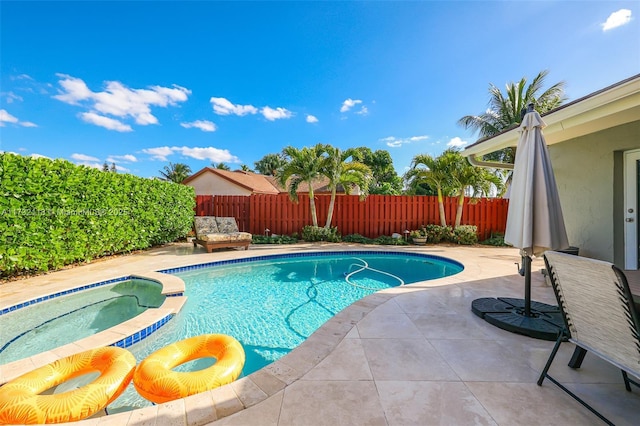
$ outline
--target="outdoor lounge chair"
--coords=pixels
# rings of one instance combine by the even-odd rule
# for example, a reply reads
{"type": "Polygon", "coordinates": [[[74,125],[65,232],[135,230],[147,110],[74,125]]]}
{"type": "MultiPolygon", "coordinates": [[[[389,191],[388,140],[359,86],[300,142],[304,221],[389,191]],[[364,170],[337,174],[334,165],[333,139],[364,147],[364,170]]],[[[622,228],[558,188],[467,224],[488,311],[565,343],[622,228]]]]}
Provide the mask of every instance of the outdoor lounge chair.
{"type": "Polygon", "coordinates": [[[196,237],[193,243],[195,248],[199,243],[210,253],[217,248],[244,247],[246,251],[252,240],[252,234],[239,231],[234,217],[195,216],[194,223],[196,237]]]}
{"type": "Polygon", "coordinates": [[[583,353],[590,352],[621,369],[623,378],[627,391],[631,391],[630,383],[640,387],[640,383],[630,379],[629,374],[640,378],[640,323],[627,280],[623,272],[612,263],[557,252],[547,251],[544,256],[547,271],[564,318],[565,328],[560,334],[537,383],[540,386],[546,377],[608,424],[614,424],[548,374],[549,369],[562,341],[567,339],[581,349],[583,353]]]}

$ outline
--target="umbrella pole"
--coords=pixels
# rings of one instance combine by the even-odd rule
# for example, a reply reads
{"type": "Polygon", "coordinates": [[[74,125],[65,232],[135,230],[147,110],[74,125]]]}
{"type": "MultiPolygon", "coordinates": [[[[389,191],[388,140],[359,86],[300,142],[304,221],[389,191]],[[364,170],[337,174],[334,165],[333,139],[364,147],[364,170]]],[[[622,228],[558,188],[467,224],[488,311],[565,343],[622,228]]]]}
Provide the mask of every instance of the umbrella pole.
{"type": "Polygon", "coordinates": [[[524,313],[525,317],[531,317],[531,264],[532,260],[530,256],[527,255],[523,257],[525,284],[524,313]]]}

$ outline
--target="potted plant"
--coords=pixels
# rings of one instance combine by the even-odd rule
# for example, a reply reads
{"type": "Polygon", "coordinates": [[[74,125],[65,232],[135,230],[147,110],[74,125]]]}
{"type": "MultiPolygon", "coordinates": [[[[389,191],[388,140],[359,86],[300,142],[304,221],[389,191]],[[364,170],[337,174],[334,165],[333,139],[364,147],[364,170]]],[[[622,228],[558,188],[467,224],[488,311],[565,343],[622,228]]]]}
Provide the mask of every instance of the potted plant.
{"type": "Polygon", "coordinates": [[[421,225],[419,229],[410,231],[410,237],[411,237],[414,244],[419,245],[426,245],[427,235],[426,229],[424,225],[421,225]]]}

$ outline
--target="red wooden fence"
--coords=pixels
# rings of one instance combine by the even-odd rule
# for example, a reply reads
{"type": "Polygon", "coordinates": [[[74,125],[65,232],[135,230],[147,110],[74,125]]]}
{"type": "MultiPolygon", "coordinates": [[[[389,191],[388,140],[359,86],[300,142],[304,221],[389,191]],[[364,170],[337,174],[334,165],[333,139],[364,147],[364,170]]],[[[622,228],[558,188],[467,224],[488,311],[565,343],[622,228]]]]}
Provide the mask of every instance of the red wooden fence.
{"type": "MultiPolygon", "coordinates": [[[[370,238],[417,229],[421,224],[440,224],[437,196],[405,196],[371,195],[361,202],[357,196],[341,195],[336,198],[332,226],[336,226],[341,234],[346,235],[357,233],[370,238]]],[[[270,234],[284,234],[301,233],[303,227],[312,223],[308,196],[301,193],[297,204],[290,201],[288,194],[268,195],[255,195],[247,196],[196,196],[196,216],[232,216],[236,218],[240,230],[257,234],[264,234],[268,228],[270,234]]],[[[481,240],[490,237],[493,232],[505,233],[508,200],[483,198],[474,203],[467,199],[464,206],[461,224],[476,225],[478,229],[478,235],[481,240]]],[[[330,199],[329,195],[316,195],[315,199],[319,226],[325,224],[330,199]]],[[[448,224],[454,224],[457,205],[457,199],[449,196],[445,201],[445,213],[448,224]]]]}

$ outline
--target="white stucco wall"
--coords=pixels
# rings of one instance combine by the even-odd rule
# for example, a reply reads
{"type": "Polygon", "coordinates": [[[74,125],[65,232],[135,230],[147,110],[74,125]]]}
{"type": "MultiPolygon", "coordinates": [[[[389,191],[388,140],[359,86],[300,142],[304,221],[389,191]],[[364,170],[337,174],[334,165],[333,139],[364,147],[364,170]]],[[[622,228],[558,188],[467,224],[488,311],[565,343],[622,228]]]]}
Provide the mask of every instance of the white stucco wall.
{"type": "Polygon", "coordinates": [[[621,182],[614,182],[614,152],[640,148],[640,120],[550,146],[549,150],[561,200],[570,245],[579,247],[581,255],[614,262],[614,246],[617,238],[623,238],[619,233],[614,238],[614,219],[624,216],[614,208],[615,194],[621,194],[624,188],[621,182]]]}
{"type": "Polygon", "coordinates": [[[251,191],[235,184],[212,173],[204,173],[185,184],[193,187],[196,195],[251,195],[251,191]]]}

